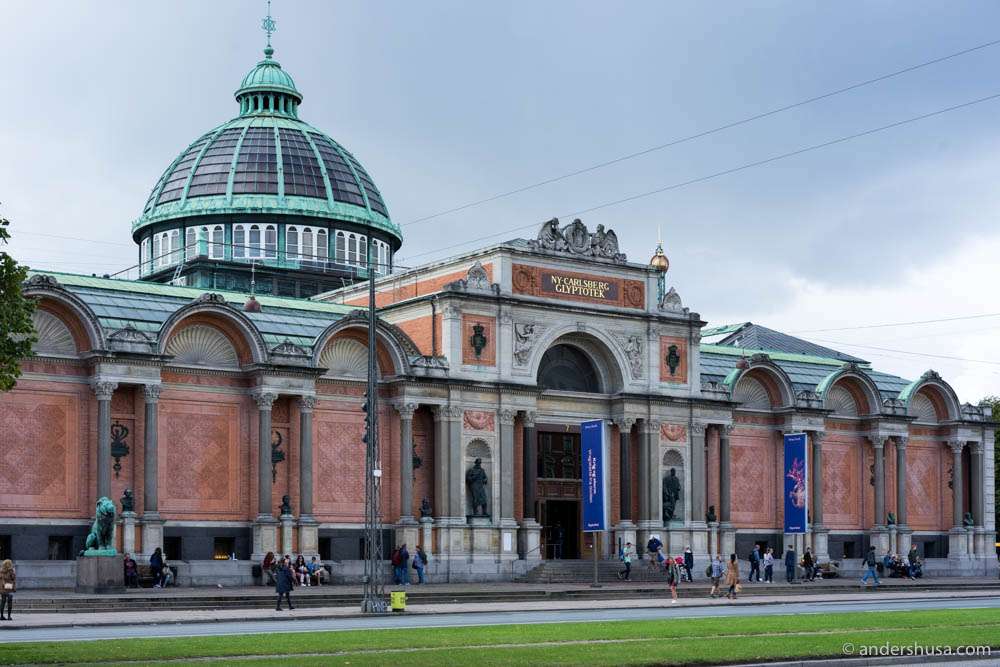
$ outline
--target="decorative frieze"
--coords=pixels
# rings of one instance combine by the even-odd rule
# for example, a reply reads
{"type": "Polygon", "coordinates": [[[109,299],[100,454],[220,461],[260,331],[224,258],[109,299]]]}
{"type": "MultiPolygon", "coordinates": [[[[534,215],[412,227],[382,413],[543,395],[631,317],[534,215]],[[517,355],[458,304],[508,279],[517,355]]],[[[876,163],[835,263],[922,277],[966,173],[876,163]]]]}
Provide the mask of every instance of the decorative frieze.
{"type": "Polygon", "coordinates": [[[482,431],[495,432],[495,414],[489,411],[465,410],[463,416],[463,428],[470,431],[482,431]]]}

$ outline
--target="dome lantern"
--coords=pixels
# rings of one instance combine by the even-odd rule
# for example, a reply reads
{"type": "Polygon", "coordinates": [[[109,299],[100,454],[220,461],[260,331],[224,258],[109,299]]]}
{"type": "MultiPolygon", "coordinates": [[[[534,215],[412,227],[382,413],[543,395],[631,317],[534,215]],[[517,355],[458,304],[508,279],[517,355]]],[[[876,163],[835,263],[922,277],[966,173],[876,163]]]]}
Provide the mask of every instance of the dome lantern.
{"type": "Polygon", "coordinates": [[[658,242],[655,253],[648,264],[660,273],[666,273],[669,268],[669,261],[663,251],[662,242],[658,242]]]}
{"type": "Polygon", "coordinates": [[[240,106],[240,116],[266,114],[298,118],[298,107],[302,100],[302,95],[297,89],[292,78],[273,57],[274,50],[269,44],[264,50],[265,58],[246,74],[234,95],[240,106]]]}

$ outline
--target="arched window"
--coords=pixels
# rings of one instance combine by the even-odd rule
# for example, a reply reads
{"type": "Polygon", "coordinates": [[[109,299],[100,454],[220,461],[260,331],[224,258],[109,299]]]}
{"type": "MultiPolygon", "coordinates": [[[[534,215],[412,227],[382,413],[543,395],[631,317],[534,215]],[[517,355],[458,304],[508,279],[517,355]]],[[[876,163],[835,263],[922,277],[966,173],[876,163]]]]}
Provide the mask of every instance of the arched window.
{"type": "Polygon", "coordinates": [[[286,230],[286,253],[289,260],[298,260],[300,252],[299,241],[299,233],[297,228],[293,226],[289,226],[286,230]]]}
{"type": "Polygon", "coordinates": [[[303,259],[308,262],[315,262],[315,257],[314,246],[313,242],[314,236],[312,228],[308,227],[304,227],[302,231],[301,245],[302,249],[303,259]]]}
{"type": "Polygon", "coordinates": [[[351,265],[356,265],[358,262],[358,243],[357,236],[353,233],[348,235],[348,244],[347,263],[351,265]]]}
{"type": "Polygon", "coordinates": [[[211,232],[211,242],[209,246],[209,257],[213,259],[222,259],[224,255],[225,234],[223,225],[216,225],[211,232]]]}
{"type": "Polygon", "coordinates": [[[247,256],[246,237],[245,225],[239,224],[233,226],[233,258],[243,258],[247,256]]]}
{"type": "Polygon", "coordinates": [[[184,255],[186,259],[195,257],[198,253],[197,244],[197,228],[193,227],[187,227],[185,234],[185,240],[184,255]]]}
{"type": "Polygon", "coordinates": [[[252,225],[249,227],[248,242],[248,257],[256,258],[261,256],[261,230],[259,225],[252,225]]]}
{"type": "Polygon", "coordinates": [[[316,233],[316,261],[326,264],[328,257],[328,233],[326,229],[319,229],[316,233]]]}
{"type": "Polygon", "coordinates": [[[600,393],[600,380],[597,372],[588,356],[576,347],[565,344],[557,344],[548,349],[543,356],[538,372],[537,383],[539,388],[594,393],[600,393]]]}
{"type": "Polygon", "coordinates": [[[177,228],[170,232],[170,237],[171,253],[169,259],[169,264],[174,264],[180,261],[182,250],[180,240],[180,232],[177,228]]]}
{"type": "Polygon", "coordinates": [[[277,230],[275,225],[266,225],[264,228],[264,258],[276,258],[277,240],[277,230]]]}
{"type": "Polygon", "coordinates": [[[161,243],[161,239],[159,235],[153,235],[152,240],[152,246],[151,267],[157,267],[160,265],[161,243]]]}
{"type": "Polygon", "coordinates": [[[359,260],[358,264],[363,267],[367,266],[368,260],[368,241],[366,236],[359,235],[359,260]]]}
{"type": "Polygon", "coordinates": [[[338,231],[336,234],[335,257],[336,264],[344,264],[347,262],[346,247],[346,234],[342,231],[338,231]]]}

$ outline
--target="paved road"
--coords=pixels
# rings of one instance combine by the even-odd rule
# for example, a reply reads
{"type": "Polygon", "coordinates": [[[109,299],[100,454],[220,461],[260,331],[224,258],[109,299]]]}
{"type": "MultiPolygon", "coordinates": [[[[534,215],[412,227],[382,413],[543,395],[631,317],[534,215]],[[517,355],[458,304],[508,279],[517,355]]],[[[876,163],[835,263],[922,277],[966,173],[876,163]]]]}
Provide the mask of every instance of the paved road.
{"type": "Polygon", "coordinates": [[[903,611],[929,609],[1000,608],[1000,597],[982,597],[971,599],[942,599],[882,600],[807,602],[791,602],[779,604],[730,606],[603,609],[564,611],[522,611],[436,614],[330,619],[299,619],[295,621],[251,620],[237,622],[181,623],[111,626],[46,628],[18,630],[0,630],[0,641],[9,642],[88,640],[134,638],[239,635],[254,633],[334,631],[368,629],[446,627],[538,623],[584,622],[737,616],[742,615],[807,614],[866,611],[903,611]]]}

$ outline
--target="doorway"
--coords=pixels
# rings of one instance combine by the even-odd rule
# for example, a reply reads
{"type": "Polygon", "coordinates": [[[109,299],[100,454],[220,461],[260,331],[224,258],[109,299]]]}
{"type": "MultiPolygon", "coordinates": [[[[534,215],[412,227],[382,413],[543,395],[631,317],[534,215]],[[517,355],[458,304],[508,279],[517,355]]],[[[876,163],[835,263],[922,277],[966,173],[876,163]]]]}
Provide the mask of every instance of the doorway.
{"type": "Polygon", "coordinates": [[[580,559],[579,539],[580,529],[580,502],[575,500],[544,500],[542,504],[542,524],[544,528],[545,542],[545,559],[580,559]]]}
{"type": "Polygon", "coordinates": [[[564,427],[563,432],[539,431],[538,436],[537,484],[536,492],[539,503],[539,522],[542,526],[543,559],[579,559],[581,555],[581,505],[580,438],[577,427],[564,427]]]}

